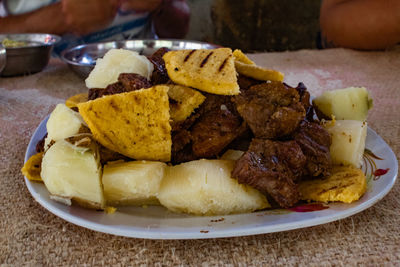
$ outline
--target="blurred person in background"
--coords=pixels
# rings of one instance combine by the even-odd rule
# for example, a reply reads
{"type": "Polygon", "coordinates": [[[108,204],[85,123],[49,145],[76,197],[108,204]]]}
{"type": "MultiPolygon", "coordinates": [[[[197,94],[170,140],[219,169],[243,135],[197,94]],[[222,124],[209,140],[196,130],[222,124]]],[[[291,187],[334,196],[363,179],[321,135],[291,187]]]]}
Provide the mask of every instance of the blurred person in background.
{"type": "Polygon", "coordinates": [[[385,49],[400,43],[400,0],[324,0],[321,5],[320,14],[321,40],[323,48],[334,47],[344,47],[363,50],[380,50],[385,49]]]}
{"type": "Polygon", "coordinates": [[[67,48],[78,44],[112,40],[114,41],[141,38],[182,38],[188,33],[190,14],[190,10],[185,0],[0,0],[0,33],[50,33],[63,36],[62,40],[55,48],[55,52],[58,53],[67,48]]]}

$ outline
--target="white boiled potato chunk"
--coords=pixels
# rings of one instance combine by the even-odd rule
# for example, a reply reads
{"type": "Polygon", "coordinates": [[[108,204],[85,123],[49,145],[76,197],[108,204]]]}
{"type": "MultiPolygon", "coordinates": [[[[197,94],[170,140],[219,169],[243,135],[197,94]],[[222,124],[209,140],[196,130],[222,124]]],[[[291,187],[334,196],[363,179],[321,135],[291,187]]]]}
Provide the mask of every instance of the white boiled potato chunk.
{"type": "Polygon", "coordinates": [[[231,178],[231,172],[235,162],[231,160],[208,160],[202,159],[194,161],[183,163],[179,165],[166,167],[166,172],[161,184],[160,191],[158,196],[160,203],[172,211],[190,213],[198,215],[219,215],[248,212],[269,207],[266,197],[256,190],[248,186],[240,184],[236,179],[231,178]]]}
{"type": "Polygon", "coordinates": [[[330,151],[332,163],[338,165],[351,165],[357,168],[361,166],[362,162],[363,154],[365,148],[365,144],[367,132],[367,123],[365,122],[354,120],[337,120],[325,124],[325,127],[332,137],[332,143],[330,147],[330,151]]]}
{"type": "Polygon", "coordinates": [[[55,196],[60,199],[71,199],[81,205],[86,207],[97,208],[104,208],[104,201],[101,180],[101,168],[97,151],[93,151],[93,143],[91,147],[81,147],[75,146],[65,140],[59,140],[52,145],[45,153],[42,162],[41,176],[50,194],[55,196]]]}
{"type": "Polygon", "coordinates": [[[367,119],[368,110],[372,108],[373,104],[368,92],[365,87],[349,87],[351,88],[340,89],[328,91],[324,92],[321,96],[317,97],[313,100],[313,104],[326,116],[330,118],[333,114],[337,120],[356,120],[363,121],[367,119]]]}
{"type": "Polygon", "coordinates": [[[45,148],[47,149],[48,145],[52,140],[55,141],[61,140],[67,138],[76,134],[81,130],[82,126],[87,126],[80,114],[67,107],[65,104],[58,104],[55,109],[51,113],[46,125],[48,135],[45,140],[45,148]]]}
{"type": "Polygon", "coordinates": [[[159,190],[161,181],[164,176],[164,172],[166,164],[161,162],[147,161],[133,161],[131,162],[119,162],[109,163],[104,166],[103,175],[103,180],[104,193],[107,203],[111,205],[134,205],[159,204],[157,197],[159,190]]]}
{"type": "Polygon", "coordinates": [[[123,49],[111,49],[105,54],[103,58],[97,59],[95,67],[91,72],[86,80],[86,86],[89,88],[106,88],[110,84],[117,82],[119,74],[124,73],[135,73],[150,79],[152,73],[154,68],[152,63],[144,56],[138,54],[137,52],[123,49]]]}

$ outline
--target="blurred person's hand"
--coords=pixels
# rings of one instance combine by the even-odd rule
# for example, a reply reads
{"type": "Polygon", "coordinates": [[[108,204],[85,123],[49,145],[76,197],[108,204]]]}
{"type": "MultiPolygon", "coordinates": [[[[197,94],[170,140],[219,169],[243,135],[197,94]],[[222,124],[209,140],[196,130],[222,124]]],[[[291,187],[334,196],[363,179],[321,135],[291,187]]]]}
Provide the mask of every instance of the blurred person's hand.
{"type": "Polygon", "coordinates": [[[159,8],[153,12],[153,19],[154,27],[158,36],[161,38],[182,38],[186,35],[189,30],[190,14],[190,8],[185,0],[163,0],[159,8]]]}
{"type": "Polygon", "coordinates": [[[62,12],[65,18],[65,22],[68,29],[72,32],[80,35],[89,33],[100,29],[105,27],[112,21],[115,16],[118,9],[119,4],[119,0],[62,0],[61,4],[62,8],[62,12]]]}
{"type": "Polygon", "coordinates": [[[382,50],[400,43],[400,0],[394,0],[323,0],[320,12],[320,22],[323,47],[344,47],[365,50],[382,50]]]}
{"type": "Polygon", "coordinates": [[[19,15],[12,15],[5,17],[0,17],[0,33],[7,33],[30,32],[45,32],[62,35],[66,33],[72,33],[78,35],[84,35],[107,27],[113,20],[119,9],[126,11],[145,12],[149,12],[156,32],[160,38],[181,38],[185,36],[189,29],[190,10],[186,0],[63,0],[28,13],[19,15]]]}
{"type": "Polygon", "coordinates": [[[145,12],[152,12],[156,10],[161,4],[164,0],[120,0],[120,6],[121,10],[126,11],[145,12]]]}
{"type": "Polygon", "coordinates": [[[155,30],[157,34],[160,38],[183,38],[189,30],[190,10],[186,0],[120,0],[120,8],[125,11],[146,12],[152,12],[152,19],[155,30]]]}

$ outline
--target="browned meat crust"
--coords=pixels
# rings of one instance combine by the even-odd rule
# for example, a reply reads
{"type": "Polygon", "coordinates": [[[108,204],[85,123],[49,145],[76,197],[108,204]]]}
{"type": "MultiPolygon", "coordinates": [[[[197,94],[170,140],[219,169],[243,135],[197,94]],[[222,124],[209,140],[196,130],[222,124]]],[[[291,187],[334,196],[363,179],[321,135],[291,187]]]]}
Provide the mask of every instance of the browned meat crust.
{"type": "Polygon", "coordinates": [[[300,97],[296,89],[286,86],[282,83],[278,82],[270,82],[253,86],[240,94],[233,99],[236,104],[237,110],[249,126],[254,134],[257,138],[274,139],[285,137],[290,135],[295,131],[299,124],[305,117],[306,114],[303,106],[300,102],[300,97]]]}
{"type": "Polygon", "coordinates": [[[123,155],[109,149],[105,147],[98,143],[99,147],[100,162],[103,166],[104,165],[111,161],[123,160],[126,161],[133,160],[123,155]]]}
{"type": "Polygon", "coordinates": [[[193,143],[192,146],[194,154],[198,157],[215,157],[239,135],[243,133],[246,129],[246,124],[242,121],[240,117],[236,116],[228,110],[217,110],[211,115],[204,116],[193,126],[191,134],[193,143]]]}
{"type": "Polygon", "coordinates": [[[329,149],[331,144],[331,137],[329,133],[321,126],[317,123],[304,121],[300,125],[299,129],[294,135],[294,139],[300,146],[307,159],[307,163],[305,167],[305,175],[313,177],[322,176],[326,177],[330,175],[330,171],[332,167],[329,149]]]}
{"type": "Polygon", "coordinates": [[[108,85],[105,89],[97,88],[90,88],[88,92],[88,100],[93,100],[100,97],[104,95],[111,95],[121,93],[128,92],[145,88],[149,88],[153,85],[146,78],[138,74],[130,73],[121,73],[118,78],[118,82],[108,85]]]}
{"type": "Polygon", "coordinates": [[[249,77],[239,74],[238,77],[237,81],[241,92],[243,92],[253,86],[264,82],[260,81],[259,81],[249,77]]]}
{"type": "Polygon", "coordinates": [[[314,121],[313,116],[314,118],[314,109],[310,101],[310,94],[307,89],[305,85],[301,82],[300,82],[295,89],[298,91],[300,97],[300,101],[302,104],[306,112],[306,119],[309,121],[314,121]]]}
{"type": "Polygon", "coordinates": [[[236,109],[229,96],[223,96],[210,94],[206,94],[206,99],[199,109],[200,118],[196,122],[191,129],[192,141],[192,147],[194,154],[198,157],[215,157],[228,145],[239,136],[244,133],[247,128],[247,126],[236,110],[236,109]]]}
{"type": "Polygon", "coordinates": [[[152,83],[144,77],[138,74],[132,73],[121,73],[118,78],[118,80],[125,88],[125,92],[133,91],[145,88],[149,88],[152,87],[152,83]]]}
{"type": "Polygon", "coordinates": [[[177,125],[173,125],[173,130],[172,134],[173,144],[172,158],[174,163],[201,158],[213,158],[217,156],[234,140],[245,132],[248,128],[236,110],[235,106],[232,102],[230,96],[223,96],[210,94],[206,94],[206,99],[196,112],[183,122],[177,125]],[[181,155],[186,152],[188,156],[181,155]],[[190,144],[188,141],[190,135],[190,144]]]}
{"type": "Polygon", "coordinates": [[[150,56],[147,58],[153,63],[154,69],[151,77],[151,81],[154,85],[167,83],[170,80],[167,71],[165,67],[165,63],[163,59],[163,55],[169,51],[169,49],[164,47],[159,49],[150,56]]]}
{"type": "Polygon", "coordinates": [[[294,180],[301,175],[302,169],[306,162],[306,159],[299,145],[294,141],[275,141],[259,139],[253,139],[249,149],[240,159],[236,161],[234,168],[232,172],[232,177],[237,178],[240,183],[248,184],[259,190],[272,196],[277,203],[282,207],[288,207],[292,206],[299,201],[299,194],[294,180]]]}
{"type": "Polygon", "coordinates": [[[35,148],[37,153],[45,152],[44,151],[44,146],[46,137],[47,139],[48,134],[46,133],[44,137],[37,143],[35,148]]]}
{"type": "Polygon", "coordinates": [[[191,142],[191,135],[189,131],[184,129],[182,129],[180,130],[172,133],[172,152],[173,154],[179,152],[177,151],[183,150],[185,146],[191,142]]]}
{"type": "Polygon", "coordinates": [[[182,149],[178,151],[173,152],[172,154],[172,158],[171,162],[174,164],[177,164],[194,160],[198,159],[199,158],[195,156],[192,150],[192,148],[191,144],[192,143],[188,144],[182,149]]]}

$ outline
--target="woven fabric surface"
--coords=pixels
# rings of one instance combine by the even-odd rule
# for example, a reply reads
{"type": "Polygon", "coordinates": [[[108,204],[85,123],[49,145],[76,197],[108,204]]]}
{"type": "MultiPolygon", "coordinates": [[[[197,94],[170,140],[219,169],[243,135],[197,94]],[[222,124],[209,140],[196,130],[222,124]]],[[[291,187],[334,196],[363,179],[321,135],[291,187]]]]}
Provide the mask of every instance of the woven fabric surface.
{"type": "MultiPolygon", "coordinates": [[[[398,181],[387,196],[371,208],[345,219],[318,226],[284,232],[243,237],[201,240],[148,240],[120,237],[92,231],[67,222],[55,216],[36,203],[27,189],[20,171],[29,140],[37,126],[56,105],[72,95],[86,91],[85,84],[60,61],[54,59],[43,72],[24,77],[0,78],[0,264],[16,266],[27,265],[73,266],[124,265],[266,265],[318,266],[379,265],[400,265],[400,186],[398,181]]],[[[359,52],[345,49],[315,50],[305,50],[293,52],[254,54],[249,56],[259,65],[277,69],[285,73],[285,82],[294,86],[303,81],[313,96],[325,90],[357,86],[365,86],[371,91],[375,106],[368,117],[369,125],[390,145],[398,159],[400,155],[400,117],[398,112],[400,105],[400,48],[381,52],[359,52]]]]}

